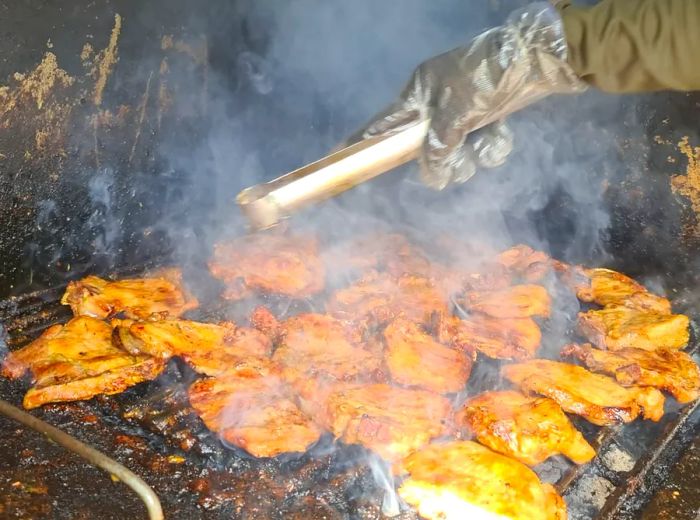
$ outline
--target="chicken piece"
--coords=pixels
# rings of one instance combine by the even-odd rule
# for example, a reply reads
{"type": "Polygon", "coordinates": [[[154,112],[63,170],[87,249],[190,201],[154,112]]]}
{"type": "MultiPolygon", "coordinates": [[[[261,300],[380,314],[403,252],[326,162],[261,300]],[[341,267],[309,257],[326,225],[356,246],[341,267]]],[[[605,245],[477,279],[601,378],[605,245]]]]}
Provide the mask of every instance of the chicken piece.
{"type": "Polygon", "coordinates": [[[432,439],[445,434],[449,431],[448,423],[451,413],[451,405],[447,399],[431,392],[393,387],[385,384],[341,387],[330,393],[326,402],[325,414],[316,416],[317,420],[331,431],[337,437],[347,444],[359,444],[375,452],[388,461],[395,461],[424,446],[432,439]]]}
{"type": "Polygon", "coordinates": [[[509,273],[496,261],[498,250],[493,248],[491,244],[485,241],[469,239],[465,240],[464,236],[447,233],[431,236],[430,246],[436,257],[442,259],[447,266],[468,272],[478,273],[486,271],[497,270],[505,277],[506,286],[511,285],[512,281],[509,273]]]}
{"type": "Polygon", "coordinates": [[[255,457],[274,457],[283,453],[305,451],[320,438],[322,432],[310,418],[299,409],[286,389],[277,367],[269,360],[251,357],[229,366],[229,370],[214,378],[208,378],[197,381],[189,389],[189,399],[192,406],[207,427],[218,434],[223,441],[243,449],[255,457]]]}
{"type": "Polygon", "coordinates": [[[632,348],[626,348],[612,352],[597,349],[588,344],[582,345],[571,344],[562,349],[562,356],[572,356],[583,362],[590,370],[614,376],[618,383],[624,386],[648,386],[667,391],[681,403],[692,402],[700,396],[700,368],[687,353],[680,351],[660,349],[654,351],[632,348]]]}
{"type": "Polygon", "coordinates": [[[166,365],[160,360],[143,356],[134,356],[132,363],[116,368],[110,369],[96,375],[71,380],[63,379],[64,382],[41,387],[36,386],[28,390],[23,400],[23,405],[27,410],[51,403],[77,401],[90,399],[98,395],[112,395],[120,393],[140,383],[153,380],[161,374],[166,365]]]}
{"type": "Polygon", "coordinates": [[[436,256],[444,259],[451,264],[467,264],[496,254],[497,250],[493,249],[489,243],[467,238],[462,234],[450,232],[440,232],[431,234],[431,251],[435,251],[436,256]]]}
{"type": "Polygon", "coordinates": [[[451,317],[444,318],[438,325],[438,339],[443,343],[452,345],[469,353],[477,351],[493,359],[517,360],[528,359],[534,357],[541,344],[542,335],[538,324],[530,318],[506,319],[501,320],[484,316],[472,316],[467,320],[451,317]]]}
{"type": "Polygon", "coordinates": [[[415,323],[402,318],[397,318],[383,331],[386,344],[386,362],[393,381],[402,385],[416,387],[439,393],[453,393],[462,390],[465,386],[471,370],[471,359],[463,353],[451,348],[442,345],[425,332],[415,323]]]}
{"type": "Polygon", "coordinates": [[[8,354],[2,365],[3,376],[17,379],[30,371],[34,386],[25,396],[24,404],[26,408],[33,408],[51,402],[69,401],[89,399],[96,395],[118,393],[138,383],[155,378],[164,369],[164,364],[147,356],[130,355],[112,343],[112,327],[99,319],[83,316],[74,318],[66,324],[49,327],[39,338],[21,349],[8,354]]]}
{"type": "Polygon", "coordinates": [[[413,244],[403,235],[396,233],[376,233],[364,236],[359,239],[354,239],[333,248],[324,254],[326,265],[331,266],[333,272],[347,275],[347,273],[365,274],[375,271],[397,276],[408,274],[427,276],[431,273],[432,267],[425,253],[417,246],[413,244]]]}
{"type": "Polygon", "coordinates": [[[585,302],[593,302],[603,306],[623,306],[651,311],[662,314],[671,314],[671,305],[668,299],[653,294],[640,284],[628,276],[613,270],[601,268],[595,268],[591,269],[560,264],[560,271],[565,272],[564,281],[575,290],[578,298],[585,302]]]}
{"type": "Polygon", "coordinates": [[[222,297],[233,300],[239,300],[257,291],[278,294],[294,298],[304,298],[312,296],[322,291],[325,284],[325,269],[319,254],[316,239],[309,237],[287,236],[272,234],[255,234],[215,245],[213,258],[209,263],[209,270],[214,277],[223,281],[226,287],[222,297]]]}
{"type": "Polygon", "coordinates": [[[417,509],[421,517],[427,520],[503,519],[524,520],[567,520],[566,504],[550,484],[542,484],[534,472],[523,464],[471,441],[454,441],[442,444],[435,444],[409,456],[402,462],[402,467],[409,475],[397,490],[402,499],[417,509]]]}
{"type": "Polygon", "coordinates": [[[256,329],[237,327],[232,323],[212,324],[181,320],[165,320],[154,322],[121,322],[115,329],[115,337],[124,349],[134,354],[146,354],[164,360],[179,356],[197,372],[212,376],[217,375],[227,370],[227,366],[238,359],[250,356],[259,357],[270,357],[272,346],[270,339],[256,329]]]}
{"type": "Polygon", "coordinates": [[[655,350],[660,348],[679,349],[684,347],[689,342],[689,318],[684,315],[674,315],[622,306],[579,312],[578,319],[579,330],[590,342],[599,347],[610,350],[619,350],[623,348],[638,348],[646,350],[655,350]]]}
{"type": "Polygon", "coordinates": [[[583,464],[591,460],[595,455],[595,451],[572,424],[556,402],[548,398],[528,397],[516,391],[491,391],[479,395],[469,400],[457,414],[455,422],[466,430],[473,433],[479,442],[493,450],[532,466],[539,464],[549,458],[561,453],[577,464],[583,464]]]}
{"type": "MultiPolygon", "coordinates": [[[[503,289],[512,285],[512,276],[505,266],[494,260],[496,253],[488,244],[481,242],[464,242],[461,238],[448,234],[440,234],[432,240],[431,245],[437,252],[437,256],[444,260],[445,266],[442,270],[452,282],[459,281],[459,286],[455,283],[450,284],[451,288],[459,287],[456,293],[461,293],[466,290],[475,291],[483,291],[503,289]]],[[[436,282],[440,282],[440,277],[445,275],[439,272],[432,275],[436,282]]]]}
{"type": "Polygon", "coordinates": [[[369,326],[388,323],[399,316],[421,323],[429,323],[434,315],[449,315],[448,300],[444,292],[427,278],[405,274],[397,279],[384,275],[376,275],[367,277],[353,285],[334,293],[327,304],[327,312],[339,319],[351,322],[365,323],[369,326]]]}
{"type": "Polygon", "coordinates": [[[275,343],[281,334],[281,324],[268,308],[263,306],[258,306],[252,311],[250,318],[250,323],[253,328],[261,332],[275,343]]]}
{"type": "Polygon", "coordinates": [[[382,359],[378,353],[364,349],[363,345],[356,343],[353,333],[341,322],[327,315],[313,314],[297,315],[281,324],[280,344],[273,356],[273,360],[281,366],[283,376],[299,394],[303,409],[312,410],[324,406],[326,396],[338,383],[359,382],[369,382],[381,379],[382,359]]]}
{"type": "MultiPolygon", "coordinates": [[[[491,291],[504,290],[511,286],[511,276],[505,268],[498,264],[489,263],[491,264],[483,264],[476,270],[467,271],[461,270],[457,270],[452,276],[452,280],[459,275],[460,287],[460,291],[450,291],[456,294],[460,294],[466,291],[491,291]]],[[[450,287],[456,287],[453,282],[450,287]]]]}
{"type": "Polygon", "coordinates": [[[125,352],[112,344],[112,329],[110,325],[98,319],[89,317],[75,317],[64,325],[54,325],[45,330],[40,337],[21,349],[9,353],[3,361],[2,372],[5,377],[14,378],[22,377],[27,371],[31,372],[33,382],[39,385],[50,385],[65,380],[96,375],[106,370],[130,364],[134,359],[125,352]]]}
{"type": "Polygon", "coordinates": [[[132,319],[155,319],[178,318],[187,311],[198,307],[198,301],[184,290],[181,278],[181,271],[177,269],[165,269],[155,273],[150,277],[110,281],[94,276],[89,276],[81,280],[70,282],[61,300],[62,304],[69,305],[76,316],[89,316],[99,318],[108,318],[120,314],[132,319]]]}
{"type": "Polygon", "coordinates": [[[471,311],[488,315],[495,318],[523,318],[536,316],[547,317],[551,314],[551,299],[546,289],[538,285],[518,285],[495,291],[471,291],[466,293],[463,301],[466,308],[471,311]]]}
{"type": "Polygon", "coordinates": [[[515,246],[500,253],[497,258],[498,263],[507,269],[514,277],[519,278],[529,283],[535,283],[540,281],[546,277],[552,269],[552,265],[551,258],[543,252],[535,250],[526,245],[521,245],[515,246]]]}
{"type": "Polygon", "coordinates": [[[549,360],[537,359],[515,364],[504,366],[501,372],[504,377],[527,393],[536,393],[550,398],[557,402],[564,411],[582,416],[591,423],[601,426],[632,422],[642,412],[645,418],[658,422],[663,415],[664,395],[654,388],[633,387],[627,388],[623,387],[610,378],[590,372],[579,366],[549,360]]]}

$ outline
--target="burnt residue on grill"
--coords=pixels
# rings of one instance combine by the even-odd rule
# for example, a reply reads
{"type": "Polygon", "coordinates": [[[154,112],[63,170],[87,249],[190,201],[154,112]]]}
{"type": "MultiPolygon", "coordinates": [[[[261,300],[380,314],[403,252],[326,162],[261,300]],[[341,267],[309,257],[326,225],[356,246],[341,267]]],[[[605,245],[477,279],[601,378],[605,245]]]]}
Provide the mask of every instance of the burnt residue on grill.
{"type": "Polygon", "coordinates": [[[692,444],[671,470],[666,486],[655,494],[645,507],[641,517],[644,520],[695,520],[700,506],[700,489],[697,485],[697,479],[700,474],[700,436],[696,436],[692,444]]]}
{"type": "MultiPolygon", "coordinates": [[[[368,468],[359,463],[358,448],[332,449],[326,444],[303,456],[265,460],[258,460],[227,449],[215,440],[191,413],[185,402],[166,399],[159,403],[163,412],[171,415],[166,425],[157,420],[153,409],[148,410],[149,418],[135,415],[133,403],[139,401],[141,407],[154,406],[154,401],[148,399],[148,391],[154,392],[153,397],[161,397],[158,383],[151,383],[112,398],[104,397],[85,402],[47,406],[38,412],[41,418],[105,452],[144,478],[161,499],[167,518],[246,518],[277,519],[380,518],[382,492],[376,486],[368,468]],[[180,433],[186,429],[194,444],[182,444],[180,433]],[[174,441],[177,447],[163,443],[163,438],[174,441]],[[130,416],[129,420],[122,420],[121,414],[130,416]],[[183,411],[178,413],[174,406],[180,406],[183,411]],[[155,431],[165,433],[161,438],[155,431]]],[[[55,519],[144,517],[145,511],[140,501],[129,489],[70,453],[50,444],[38,434],[0,418],[0,447],[6,455],[0,463],[0,516],[39,519],[55,519]]],[[[1,381],[0,392],[19,404],[22,392],[17,385],[1,381]]]]}

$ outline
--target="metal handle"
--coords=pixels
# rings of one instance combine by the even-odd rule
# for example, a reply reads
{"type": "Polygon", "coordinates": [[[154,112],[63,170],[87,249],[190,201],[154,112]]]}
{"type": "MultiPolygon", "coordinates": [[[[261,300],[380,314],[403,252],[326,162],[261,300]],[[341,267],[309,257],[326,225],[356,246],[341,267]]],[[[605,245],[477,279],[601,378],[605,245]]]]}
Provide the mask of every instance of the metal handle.
{"type": "Polygon", "coordinates": [[[275,225],[295,211],[309,204],[327,199],[416,158],[429,128],[429,121],[424,121],[391,136],[365,140],[345,148],[322,159],[269,182],[248,188],[239,193],[237,201],[253,229],[265,229],[275,225]]]}
{"type": "Polygon", "coordinates": [[[150,520],[163,520],[164,516],[160,502],[156,494],[142,479],[125,467],[102,453],[43,421],[17,408],[4,400],[0,400],[0,413],[9,417],[44,435],[58,444],[82,457],[94,465],[99,467],[118,478],[128,486],[140,497],[147,509],[150,520]]]}

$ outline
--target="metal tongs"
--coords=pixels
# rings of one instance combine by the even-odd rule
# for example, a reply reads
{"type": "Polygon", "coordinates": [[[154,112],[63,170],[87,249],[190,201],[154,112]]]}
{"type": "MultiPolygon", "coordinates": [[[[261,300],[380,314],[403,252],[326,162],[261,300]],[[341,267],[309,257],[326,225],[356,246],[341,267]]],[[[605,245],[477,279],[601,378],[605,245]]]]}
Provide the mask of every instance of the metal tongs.
{"type": "Polygon", "coordinates": [[[253,186],[241,191],[237,197],[237,201],[253,230],[261,230],[271,228],[297,211],[313,203],[328,199],[412,160],[417,158],[421,147],[429,127],[429,119],[387,137],[371,138],[347,147],[299,169],[295,170],[269,182],[253,186]]]}

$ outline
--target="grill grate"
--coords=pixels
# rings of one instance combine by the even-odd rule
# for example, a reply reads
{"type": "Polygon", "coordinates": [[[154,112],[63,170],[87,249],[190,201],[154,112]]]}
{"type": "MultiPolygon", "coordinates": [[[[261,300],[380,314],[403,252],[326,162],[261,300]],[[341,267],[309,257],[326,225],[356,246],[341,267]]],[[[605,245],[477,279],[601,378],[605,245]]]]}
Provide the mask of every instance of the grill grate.
{"type": "MultiPolygon", "coordinates": [[[[223,447],[190,412],[183,388],[195,375],[184,365],[173,362],[164,376],[168,382],[164,387],[163,379],[142,385],[121,395],[65,407],[69,412],[52,418],[70,421],[70,410],[75,408],[102,416],[106,426],[118,436],[125,432],[146,438],[150,448],[161,454],[175,451],[185,456],[187,465],[196,469],[180,474],[190,478],[202,471],[207,472],[209,480],[221,478],[221,487],[196,488],[201,497],[196,508],[180,514],[217,518],[229,515],[245,517],[247,513],[230,505],[241,502],[237,495],[249,493],[242,484],[236,484],[239,474],[270,474],[279,482],[296,482],[291,493],[281,497],[271,508],[284,517],[283,511],[307,511],[311,518],[326,516],[330,518],[379,518],[383,491],[374,482],[366,465],[367,455],[360,448],[335,445],[326,437],[307,455],[291,460],[257,461],[238,451],[223,447]],[[319,471],[319,460],[326,458],[326,465],[319,471]],[[312,495],[326,499],[313,498],[307,503],[302,498],[312,495]],[[121,417],[126,413],[130,420],[121,417]]],[[[682,407],[668,397],[667,413],[659,424],[640,420],[628,425],[609,428],[598,428],[577,418],[572,419],[599,454],[592,462],[583,466],[574,465],[562,457],[555,457],[535,468],[542,480],[554,484],[568,503],[570,519],[632,519],[655,491],[662,485],[670,468],[700,431],[700,401],[682,407]]],[[[67,321],[71,311],[58,303],[64,288],[58,287],[11,298],[0,303],[0,318],[4,340],[8,348],[16,349],[35,338],[48,326],[67,321]]],[[[469,394],[499,386],[498,363],[488,361],[478,363],[470,381],[469,394]]],[[[198,311],[197,318],[242,316],[249,308],[234,309],[218,303],[209,309],[198,311]]],[[[94,429],[78,429],[75,433],[88,443],[97,443],[94,429]]],[[[5,393],[12,386],[8,399],[16,401],[20,393],[16,383],[1,385],[5,393]]],[[[693,330],[690,352],[697,360],[699,352],[697,331],[693,330]]],[[[177,486],[184,487],[176,478],[173,486],[160,491],[178,496],[177,486]]],[[[304,311],[307,304],[292,303],[291,311],[304,311]]],[[[159,480],[147,466],[143,474],[147,479],[159,480]]],[[[284,309],[290,302],[275,302],[284,309]]],[[[401,518],[414,518],[408,511],[401,518]]],[[[168,517],[168,502],[165,498],[164,505],[168,517]]]]}

